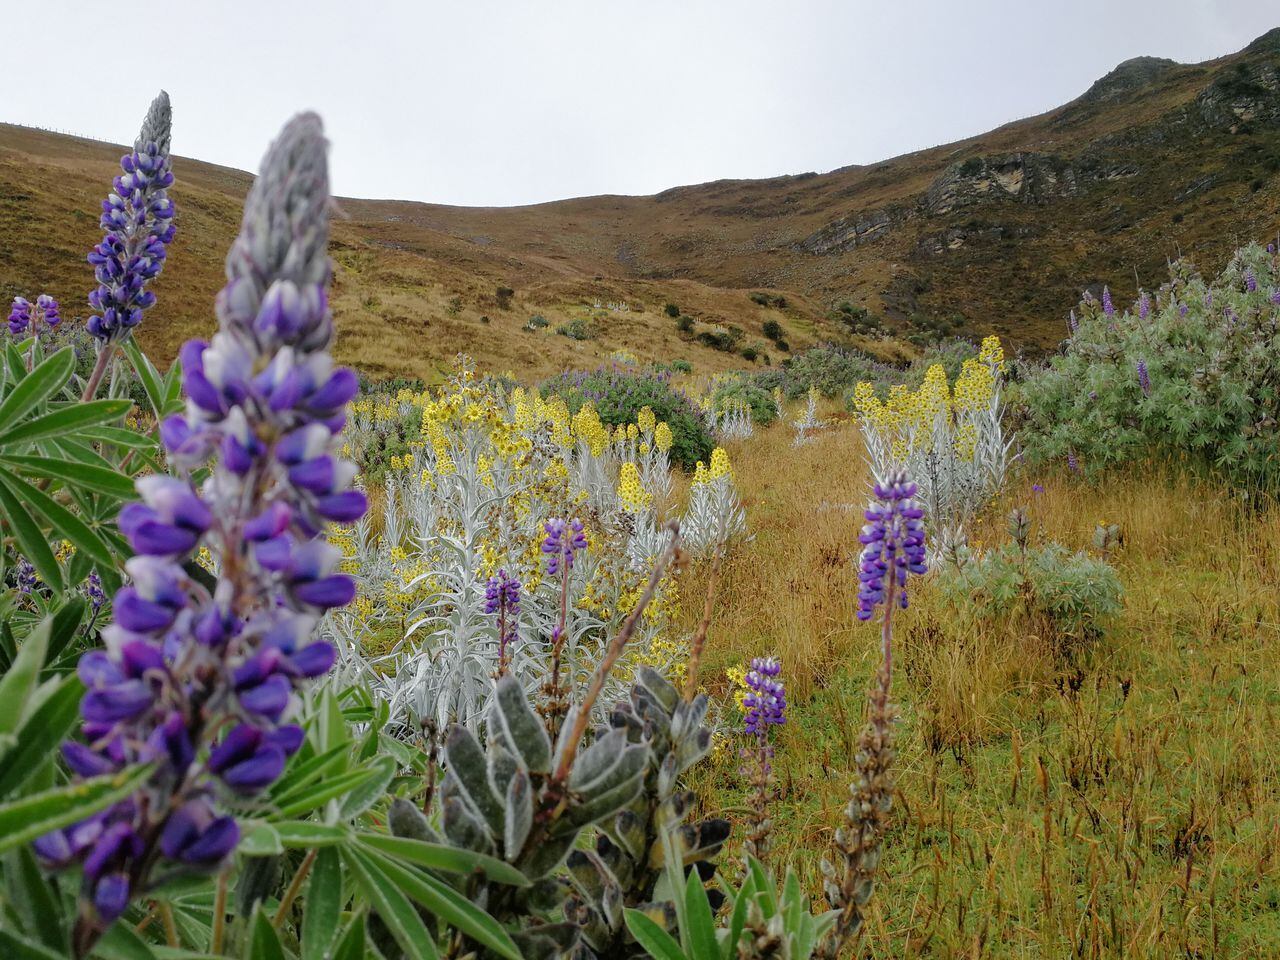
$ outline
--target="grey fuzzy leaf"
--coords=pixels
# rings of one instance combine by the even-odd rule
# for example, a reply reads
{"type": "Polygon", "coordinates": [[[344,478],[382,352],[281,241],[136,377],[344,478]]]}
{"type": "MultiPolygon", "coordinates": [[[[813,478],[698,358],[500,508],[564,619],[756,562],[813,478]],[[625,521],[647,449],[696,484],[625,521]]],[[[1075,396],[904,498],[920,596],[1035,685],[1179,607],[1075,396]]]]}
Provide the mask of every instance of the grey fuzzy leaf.
{"type": "Polygon", "coordinates": [[[484,752],[473,734],[462,725],[454,725],[450,730],[446,741],[445,752],[449,774],[445,783],[452,781],[465,801],[470,804],[476,814],[489,824],[490,830],[496,835],[501,834],[504,820],[499,795],[491,787],[487,776],[488,763],[484,752]]]}
{"type": "Polygon", "coordinates": [[[395,836],[430,842],[439,842],[439,836],[433,828],[425,815],[417,806],[403,798],[398,797],[391,803],[388,814],[388,823],[391,833],[395,836]]]}
{"type": "Polygon", "coordinates": [[[509,674],[499,680],[489,714],[489,727],[505,740],[509,749],[522,758],[524,766],[532,773],[550,773],[551,755],[551,742],[541,722],[530,706],[523,689],[517,680],[509,674]]]}
{"type": "Polygon", "coordinates": [[[468,806],[456,793],[444,793],[442,802],[443,808],[443,825],[446,837],[453,846],[488,854],[493,853],[493,845],[489,831],[468,806]]]}
{"type": "Polygon", "coordinates": [[[504,833],[504,847],[508,861],[514,861],[522,850],[529,835],[533,818],[533,811],[531,789],[528,776],[523,770],[517,769],[510,781],[506,797],[504,833]]]}

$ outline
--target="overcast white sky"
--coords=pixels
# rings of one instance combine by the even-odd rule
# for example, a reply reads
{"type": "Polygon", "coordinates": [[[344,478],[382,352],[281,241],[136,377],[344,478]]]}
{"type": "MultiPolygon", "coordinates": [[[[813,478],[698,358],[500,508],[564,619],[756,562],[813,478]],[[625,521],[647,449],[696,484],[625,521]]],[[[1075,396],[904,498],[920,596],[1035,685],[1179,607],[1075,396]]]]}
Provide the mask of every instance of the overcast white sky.
{"type": "Polygon", "coordinates": [[[291,113],[309,107],[322,113],[331,139],[335,193],[477,205],[505,205],[603,193],[642,194],[718,178],[763,177],[870,162],[966,136],[1065,103],[1125,58],[1152,54],[1191,63],[1233,52],[1280,22],[1261,0],[650,0],[567,0],[519,3],[490,0],[181,0],[137,7],[85,0],[0,0],[0,18],[12,39],[0,99],[0,120],[56,128],[118,142],[131,142],[152,95],[163,85],[173,97],[175,153],[253,170],[271,136],[291,113]]]}

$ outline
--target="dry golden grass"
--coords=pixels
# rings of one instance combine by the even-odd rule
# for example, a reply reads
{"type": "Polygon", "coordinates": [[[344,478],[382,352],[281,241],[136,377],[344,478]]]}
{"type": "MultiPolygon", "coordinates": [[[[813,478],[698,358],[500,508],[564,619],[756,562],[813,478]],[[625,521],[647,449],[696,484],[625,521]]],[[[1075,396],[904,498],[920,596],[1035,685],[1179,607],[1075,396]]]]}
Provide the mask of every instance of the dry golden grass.
{"type": "MultiPolygon", "coordinates": [[[[1112,557],[1126,589],[1125,609],[1100,642],[1067,658],[1030,628],[962,623],[929,580],[912,588],[912,607],[898,622],[899,791],[864,948],[867,957],[976,957],[1280,957],[1280,724],[1280,663],[1280,510],[1253,511],[1210,483],[1176,476],[1171,468],[1152,466],[1091,483],[1063,472],[1023,478],[984,518],[972,537],[991,547],[1006,540],[1004,515],[1012,504],[1032,509],[1035,536],[1088,550],[1097,520],[1119,523],[1125,541],[1112,557]]],[[[731,554],[709,641],[707,686],[724,693],[723,669],[756,655],[779,654],[791,701],[790,720],[779,739],[777,761],[783,793],[775,814],[774,857],[793,860],[816,891],[816,863],[840,814],[876,653],[876,630],[854,620],[856,534],[865,480],[855,428],[846,424],[795,450],[786,429],[778,426],[733,452],[755,539],[731,554]]],[[[699,786],[731,813],[744,795],[731,754],[699,786]]]]}

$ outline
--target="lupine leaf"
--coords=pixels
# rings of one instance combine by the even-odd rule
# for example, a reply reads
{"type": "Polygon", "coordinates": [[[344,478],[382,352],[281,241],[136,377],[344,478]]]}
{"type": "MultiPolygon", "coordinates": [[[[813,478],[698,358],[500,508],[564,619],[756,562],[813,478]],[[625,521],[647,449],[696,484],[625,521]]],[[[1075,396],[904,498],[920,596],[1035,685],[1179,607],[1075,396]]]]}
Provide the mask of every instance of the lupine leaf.
{"type": "Polygon", "coordinates": [[[62,572],[45,536],[30,515],[26,506],[19,502],[7,484],[0,482],[0,513],[7,522],[21,552],[34,567],[42,579],[55,591],[62,591],[62,572]]]}
{"type": "Polygon", "coordinates": [[[85,818],[132,794],[150,775],[151,767],[142,767],[125,774],[108,775],[50,789],[0,806],[0,853],[19,847],[42,835],[85,818]]]}
{"type": "Polygon", "coordinates": [[[365,898],[377,913],[396,941],[412,960],[437,960],[439,954],[423,921],[410,901],[374,861],[354,848],[348,848],[343,854],[350,873],[365,898]]]}
{"type": "Polygon", "coordinates": [[[74,350],[70,347],[65,347],[40,364],[15,386],[0,403],[0,436],[42,402],[53,396],[66,385],[74,369],[74,350]]]}
{"type": "MultiPolygon", "coordinates": [[[[59,536],[70,541],[74,546],[109,568],[118,562],[118,558],[98,534],[73,512],[64,507],[43,491],[6,470],[0,469],[0,483],[40,512],[59,536]]],[[[57,583],[61,582],[61,570],[57,583]]]]}
{"type": "Polygon", "coordinates": [[[0,955],[7,960],[66,960],[66,954],[62,952],[56,952],[34,941],[28,939],[16,933],[0,927],[0,955]]]}
{"type": "Polygon", "coordinates": [[[686,945],[694,958],[717,958],[720,951],[717,943],[714,920],[705,886],[697,870],[689,870],[685,893],[687,930],[682,930],[682,936],[687,937],[686,945]]]}
{"type": "Polygon", "coordinates": [[[94,956],[107,960],[156,960],[157,954],[123,919],[113,924],[95,947],[94,956]]]}
{"type": "Polygon", "coordinates": [[[364,768],[370,775],[369,779],[351,791],[343,800],[340,807],[339,818],[343,820],[351,820],[363,813],[384,796],[387,788],[396,773],[396,764],[393,758],[386,756],[377,758],[364,768]]]}
{"type": "Polygon", "coordinates": [[[75,486],[118,499],[129,500],[136,496],[135,486],[132,479],[116,471],[89,464],[69,464],[65,460],[46,457],[19,455],[0,456],[2,461],[19,469],[24,473],[31,474],[43,479],[60,480],[75,486]]]}
{"type": "Polygon", "coordinates": [[[25,708],[46,658],[52,623],[51,618],[46,618],[31,631],[22,643],[12,664],[0,680],[0,734],[12,733],[18,729],[25,708]]]}
{"type": "MultiPolygon", "coordinates": [[[[27,780],[41,770],[56,754],[59,745],[77,723],[79,705],[84,689],[79,679],[72,675],[56,681],[57,685],[25,719],[17,733],[16,742],[4,755],[4,762],[0,769],[0,797],[13,795],[27,780]]],[[[4,837],[0,837],[1,850],[4,837]]]]}
{"type": "Polygon", "coordinates": [[[441,920],[497,953],[512,960],[521,960],[521,956],[509,936],[496,920],[462,894],[431,876],[410,869],[377,854],[368,854],[369,859],[376,859],[377,865],[388,879],[397,885],[401,891],[441,920]]]}
{"type": "Polygon", "coordinates": [[[29,934],[35,935],[42,944],[55,950],[67,950],[67,940],[62,921],[63,913],[52,881],[43,876],[32,851],[27,847],[10,852],[5,859],[5,871],[8,880],[9,906],[21,917],[23,929],[29,934]]]}
{"type": "Polygon", "coordinates": [[[344,900],[341,866],[338,852],[331,848],[322,848],[318,853],[312,868],[307,890],[301,930],[301,950],[302,960],[326,960],[338,929],[341,908],[344,900]]]}
{"type": "Polygon", "coordinates": [[[448,845],[377,833],[367,832],[356,835],[359,842],[384,854],[430,869],[459,874],[478,872],[497,882],[513,886],[526,887],[530,882],[520,870],[494,857],[448,845]]]}
{"type": "Polygon", "coordinates": [[[245,960],[285,960],[284,951],[277,934],[260,902],[252,921],[252,931],[245,956],[245,960]]]}

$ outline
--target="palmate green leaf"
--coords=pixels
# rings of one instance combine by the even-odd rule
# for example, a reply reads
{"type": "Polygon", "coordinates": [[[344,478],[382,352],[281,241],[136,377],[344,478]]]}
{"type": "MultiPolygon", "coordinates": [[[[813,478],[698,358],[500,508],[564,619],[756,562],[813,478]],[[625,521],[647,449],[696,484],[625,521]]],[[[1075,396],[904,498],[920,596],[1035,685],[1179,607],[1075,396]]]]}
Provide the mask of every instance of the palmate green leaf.
{"type": "Polygon", "coordinates": [[[159,418],[164,415],[164,398],[165,392],[158,372],[150,360],[139,348],[133,338],[129,338],[123,345],[123,350],[137,374],[154,414],[159,418]]]}
{"type": "Polygon", "coordinates": [[[338,929],[341,909],[345,901],[339,853],[331,848],[323,848],[318,853],[312,869],[307,889],[301,932],[301,960],[326,960],[338,929]]]}
{"type": "Polygon", "coordinates": [[[655,960],[688,960],[677,941],[665,930],[652,919],[639,910],[630,908],[625,911],[626,926],[634,938],[655,960]]]}
{"type": "MultiPolygon", "coordinates": [[[[0,468],[0,486],[7,488],[10,494],[17,497],[36,509],[51,526],[58,537],[69,541],[78,549],[107,567],[115,566],[120,560],[99,534],[74,513],[58,503],[48,494],[6,470],[0,468]]],[[[59,568],[57,583],[61,584],[61,572],[59,568]]]]}
{"type": "Polygon", "coordinates": [[[284,848],[279,835],[271,824],[259,821],[252,825],[245,824],[246,830],[237,847],[239,853],[244,856],[255,857],[275,856],[283,853],[284,848]]]}
{"type": "Polygon", "coordinates": [[[5,751],[0,766],[0,797],[10,796],[54,758],[61,742],[70,732],[77,722],[79,705],[84,689],[79,679],[72,674],[57,681],[49,681],[57,685],[24,720],[16,735],[15,744],[5,751]]]}
{"type": "Polygon", "coordinates": [[[411,960],[438,960],[439,954],[428,930],[412,903],[386,875],[375,862],[352,846],[343,851],[351,875],[363,897],[377,913],[394,938],[411,960]]]}
{"type": "Polygon", "coordinates": [[[145,941],[122,919],[111,926],[96,946],[93,955],[101,960],[156,960],[157,956],[152,947],[145,941]]]}
{"type": "Polygon", "coordinates": [[[125,774],[106,775],[51,789],[0,805],[0,853],[22,846],[42,835],[83,819],[134,793],[152,773],[148,765],[125,774]]]}
{"type": "Polygon", "coordinates": [[[273,802],[277,805],[288,804],[301,798],[309,785],[319,779],[330,776],[338,771],[347,769],[348,745],[344,743],[287,769],[285,774],[271,790],[273,802]]]}
{"type": "Polygon", "coordinates": [[[459,874],[482,873],[491,880],[512,886],[525,887],[530,885],[529,879],[517,868],[498,858],[448,845],[372,832],[357,833],[357,842],[379,853],[408,863],[438,871],[459,874]]]}
{"type": "Polygon", "coordinates": [[[36,942],[0,926],[0,955],[7,960],[66,960],[67,953],[53,950],[36,942]]]}
{"type": "Polygon", "coordinates": [[[284,848],[326,848],[345,843],[354,838],[351,830],[344,824],[331,825],[307,821],[285,821],[271,824],[284,848]]]}
{"type": "Polygon", "coordinates": [[[132,431],[104,426],[125,416],[133,406],[130,400],[96,400],[90,402],[61,405],[43,415],[23,421],[0,434],[0,448],[76,434],[93,439],[107,439],[98,435],[102,430],[121,434],[128,445],[150,445],[153,441],[132,431]]]}
{"type": "Polygon", "coordinates": [[[131,478],[115,470],[89,464],[73,464],[61,459],[24,455],[0,455],[0,461],[18,469],[23,473],[52,481],[62,481],[70,485],[122,500],[133,499],[136,494],[134,482],[131,478]]]}
{"type": "Polygon", "coordinates": [[[0,515],[12,533],[21,553],[34,567],[43,581],[58,593],[62,590],[62,571],[45,536],[31,516],[26,505],[21,503],[7,484],[0,482],[0,515]]]}
{"type": "Polygon", "coordinates": [[[320,783],[305,790],[299,799],[283,806],[273,815],[273,819],[291,819],[314,810],[331,800],[344,796],[377,776],[380,771],[376,768],[371,769],[359,769],[320,783]]]}
{"type": "Polygon", "coordinates": [[[52,618],[46,618],[31,631],[22,643],[10,668],[0,679],[0,735],[14,733],[19,728],[26,705],[35,686],[47,655],[52,624],[52,618]]]}
{"type": "Polygon", "coordinates": [[[245,960],[285,960],[284,948],[261,903],[260,902],[252,920],[251,936],[246,946],[245,960]]]}
{"type": "Polygon", "coordinates": [[[75,360],[73,348],[65,347],[40,364],[16,385],[0,403],[0,436],[40,404],[58,393],[68,382],[74,369],[75,360]]]}
{"type": "Polygon", "coordinates": [[[375,864],[386,877],[404,893],[446,924],[456,929],[509,960],[522,960],[519,951],[499,922],[461,893],[429,875],[407,868],[384,856],[370,852],[362,855],[375,864]]]}
{"type": "Polygon", "coordinates": [[[9,906],[19,917],[23,931],[51,949],[65,951],[67,947],[67,937],[63,922],[63,912],[57,896],[55,882],[44,877],[32,851],[28,847],[9,852],[4,859],[4,870],[7,881],[9,906]]]}
{"type": "Polygon", "coordinates": [[[385,795],[388,786],[396,773],[396,761],[390,756],[380,756],[363,768],[371,773],[370,778],[350,792],[342,801],[338,817],[342,820],[352,820],[370,808],[385,795]]]}

